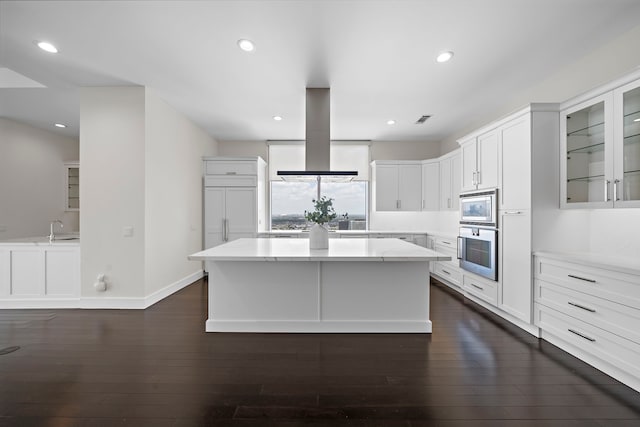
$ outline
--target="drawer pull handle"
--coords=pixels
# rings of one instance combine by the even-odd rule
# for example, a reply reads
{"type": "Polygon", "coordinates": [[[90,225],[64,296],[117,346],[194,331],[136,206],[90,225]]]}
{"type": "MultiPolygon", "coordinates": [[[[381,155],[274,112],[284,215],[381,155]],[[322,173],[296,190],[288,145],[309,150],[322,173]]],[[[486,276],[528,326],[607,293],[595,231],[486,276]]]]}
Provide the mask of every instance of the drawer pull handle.
{"type": "Polygon", "coordinates": [[[572,302],[568,302],[569,305],[579,308],[592,313],[595,313],[596,311],[595,309],[589,308],[572,302]]]}
{"type": "Polygon", "coordinates": [[[228,171],[227,170],[226,175],[235,175],[238,173],[234,171],[228,171]]]}
{"type": "Polygon", "coordinates": [[[446,270],[442,269],[442,272],[448,275],[451,275],[451,273],[446,270]]]}
{"type": "Polygon", "coordinates": [[[585,281],[592,283],[596,283],[596,280],[590,279],[585,278],[569,274],[568,277],[569,277],[580,280],[585,281]]]}
{"type": "Polygon", "coordinates": [[[451,245],[451,243],[446,241],[442,241],[442,243],[447,245],[451,245]]]}
{"type": "Polygon", "coordinates": [[[484,288],[475,284],[471,283],[470,284],[470,285],[482,291],[484,291],[484,288]]]}
{"type": "Polygon", "coordinates": [[[587,340],[591,342],[595,342],[596,341],[595,339],[582,334],[572,329],[568,329],[568,331],[572,333],[581,337],[582,338],[587,340]]]}

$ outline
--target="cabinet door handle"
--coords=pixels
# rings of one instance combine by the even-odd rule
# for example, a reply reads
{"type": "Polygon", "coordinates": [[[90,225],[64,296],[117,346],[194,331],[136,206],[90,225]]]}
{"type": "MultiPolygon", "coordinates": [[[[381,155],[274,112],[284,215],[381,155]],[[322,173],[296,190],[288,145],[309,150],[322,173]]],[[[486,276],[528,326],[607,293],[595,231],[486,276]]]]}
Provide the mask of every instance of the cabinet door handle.
{"type": "Polygon", "coordinates": [[[425,207],[425,201],[423,198],[421,204],[421,209],[424,209],[425,207]]]}
{"type": "Polygon", "coordinates": [[[611,181],[609,180],[605,180],[604,183],[604,191],[605,201],[610,201],[609,194],[609,185],[611,181]]]}
{"type": "Polygon", "coordinates": [[[457,259],[462,259],[462,237],[457,237],[457,259]]]}
{"type": "Polygon", "coordinates": [[[585,278],[579,276],[571,275],[573,274],[568,274],[568,278],[569,277],[580,280],[585,281],[591,283],[596,283],[596,280],[585,278]]]}
{"type": "Polygon", "coordinates": [[[472,185],[477,185],[476,177],[476,173],[475,170],[472,174],[472,185]]]}
{"type": "Polygon", "coordinates": [[[481,184],[481,173],[482,172],[478,171],[476,173],[476,183],[477,185],[481,184]]]}
{"type": "Polygon", "coordinates": [[[470,285],[482,291],[484,291],[484,288],[473,283],[470,283],[470,285]]]}
{"type": "Polygon", "coordinates": [[[449,197],[447,200],[447,208],[451,208],[451,200],[449,197]]]}
{"type": "Polygon", "coordinates": [[[576,303],[570,302],[569,300],[568,304],[575,307],[579,308],[592,313],[595,313],[596,311],[595,309],[589,308],[576,303]]]}
{"type": "Polygon", "coordinates": [[[587,336],[574,330],[569,328],[568,331],[572,333],[581,337],[582,338],[587,340],[591,342],[593,342],[597,341],[593,338],[587,336]]]}
{"type": "Polygon", "coordinates": [[[614,201],[619,201],[619,199],[617,193],[618,193],[617,190],[618,185],[621,181],[619,179],[615,179],[614,181],[613,188],[613,197],[614,201]]]}

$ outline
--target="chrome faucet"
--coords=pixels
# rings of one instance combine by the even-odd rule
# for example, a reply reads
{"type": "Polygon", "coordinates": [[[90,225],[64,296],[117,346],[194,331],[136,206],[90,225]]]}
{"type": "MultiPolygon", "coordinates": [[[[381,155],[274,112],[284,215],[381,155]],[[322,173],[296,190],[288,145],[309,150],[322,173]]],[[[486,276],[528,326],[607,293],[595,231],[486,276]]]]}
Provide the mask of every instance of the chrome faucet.
{"type": "Polygon", "coordinates": [[[61,220],[55,220],[50,223],[50,231],[49,240],[50,244],[53,240],[55,240],[54,230],[54,226],[57,222],[60,226],[60,228],[63,228],[64,226],[61,220]]]}

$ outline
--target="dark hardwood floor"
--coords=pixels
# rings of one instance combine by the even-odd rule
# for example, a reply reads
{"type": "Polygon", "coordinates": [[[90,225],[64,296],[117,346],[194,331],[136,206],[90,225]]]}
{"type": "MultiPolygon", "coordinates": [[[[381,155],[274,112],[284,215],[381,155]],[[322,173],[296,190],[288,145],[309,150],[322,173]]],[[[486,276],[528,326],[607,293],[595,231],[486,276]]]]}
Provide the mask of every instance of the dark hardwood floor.
{"type": "Polygon", "coordinates": [[[380,426],[563,426],[640,426],[640,394],[552,346],[525,333],[439,285],[431,287],[433,334],[217,334],[204,332],[207,302],[206,281],[199,281],[146,310],[0,310],[0,347],[21,346],[17,351],[0,356],[0,426],[221,426],[295,426],[299,425],[380,426]]]}

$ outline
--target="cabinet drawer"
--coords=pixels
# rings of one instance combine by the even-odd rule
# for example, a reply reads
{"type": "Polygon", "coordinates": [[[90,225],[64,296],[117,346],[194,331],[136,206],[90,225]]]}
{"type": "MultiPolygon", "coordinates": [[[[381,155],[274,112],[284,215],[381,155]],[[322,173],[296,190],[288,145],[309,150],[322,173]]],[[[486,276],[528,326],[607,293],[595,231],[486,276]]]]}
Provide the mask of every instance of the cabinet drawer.
{"type": "Polygon", "coordinates": [[[640,345],[640,310],[636,309],[564,287],[542,281],[536,279],[536,302],[557,310],[563,313],[620,336],[634,341],[640,345]]]}
{"type": "Polygon", "coordinates": [[[535,272],[535,278],[548,282],[554,283],[576,291],[585,293],[632,307],[640,309],[640,278],[634,275],[608,270],[591,267],[579,264],[542,257],[536,257],[535,272]]]}
{"type": "Polygon", "coordinates": [[[205,174],[210,175],[257,175],[257,163],[252,161],[206,161],[205,174]]]}
{"type": "Polygon", "coordinates": [[[436,237],[435,241],[436,245],[442,245],[442,246],[450,248],[455,251],[457,247],[457,242],[456,238],[452,238],[436,237]]]}
{"type": "Polygon", "coordinates": [[[257,176],[221,175],[216,175],[214,176],[206,176],[204,180],[205,182],[205,187],[253,187],[257,185],[257,176]]]}
{"type": "Polygon", "coordinates": [[[625,339],[582,321],[566,315],[536,302],[535,307],[535,324],[545,332],[553,335],[571,344],[581,351],[587,352],[636,377],[640,377],[640,345],[632,341],[625,339]]]}
{"type": "Polygon", "coordinates": [[[462,275],[460,271],[456,269],[452,268],[444,262],[439,261],[434,263],[434,273],[451,283],[461,288],[462,279],[462,275]]]}
{"type": "Polygon", "coordinates": [[[478,279],[467,274],[465,274],[463,278],[463,287],[466,291],[475,296],[488,302],[493,305],[497,305],[497,283],[493,282],[490,282],[478,279]]]}

